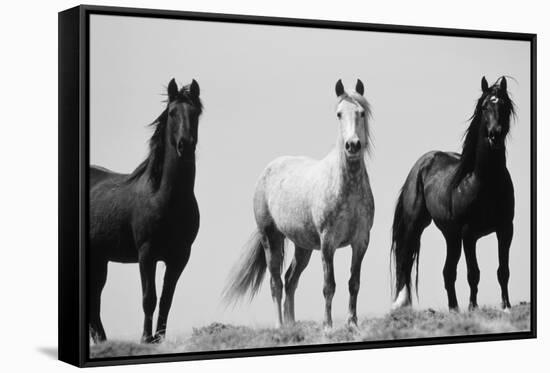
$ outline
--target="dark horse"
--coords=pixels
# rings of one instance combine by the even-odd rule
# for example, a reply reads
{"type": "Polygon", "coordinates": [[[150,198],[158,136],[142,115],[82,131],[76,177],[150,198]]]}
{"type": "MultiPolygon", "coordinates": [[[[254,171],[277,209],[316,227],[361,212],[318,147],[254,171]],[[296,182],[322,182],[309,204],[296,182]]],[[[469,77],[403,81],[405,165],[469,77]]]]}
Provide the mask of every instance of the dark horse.
{"type": "Polygon", "coordinates": [[[96,344],[107,339],[100,317],[100,303],[101,293],[106,281],[108,262],[133,263],[138,262],[142,285],[144,320],[142,342],[161,342],[165,335],[168,315],[177,282],[189,259],[191,246],[199,230],[199,212],[194,193],[195,171],[195,152],[198,130],[198,120],[202,110],[199,84],[195,81],[179,90],[173,78],[168,85],[168,102],[165,110],[151,125],[156,128],[150,140],[150,151],[148,157],[129,175],[115,173],[100,167],[90,166],[90,240],[88,289],[90,334],[96,344]],[[152,335],[152,318],[157,302],[155,283],[155,273],[158,260],[166,263],[163,289],[160,300],[156,334],[152,335]]]}
{"type": "Polygon", "coordinates": [[[512,182],[506,166],[505,140],[510,128],[510,119],[514,114],[514,105],[507,92],[507,81],[503,76],[490,88],[484,76],[481,83],[482,91],[464,138],[462,154],[435,151],[427,153],[418,160],[409,173],[398,199],[394,217],[392,251],[396,273],[394,309],[411,304],[411,273],[413,264],[416,260],[416,285],[418,289],[418,263],[421,233],[433,220],[444,235],[447,247],[447,256],[443,271],[444,280],[450,310],[458,310],[455,288],[456,270],[463,245],[467,266],[467,276],[470,289],[469,310],[477,309],[477,296],[480,273],[476,256],[476,243],[479,238],[495,232],[498,242],[499,265],[497,275],[501,289],[502,309],[510,308],[508,290],[509,268],[509,250],[513,235],[514,193],[512,182]]]}

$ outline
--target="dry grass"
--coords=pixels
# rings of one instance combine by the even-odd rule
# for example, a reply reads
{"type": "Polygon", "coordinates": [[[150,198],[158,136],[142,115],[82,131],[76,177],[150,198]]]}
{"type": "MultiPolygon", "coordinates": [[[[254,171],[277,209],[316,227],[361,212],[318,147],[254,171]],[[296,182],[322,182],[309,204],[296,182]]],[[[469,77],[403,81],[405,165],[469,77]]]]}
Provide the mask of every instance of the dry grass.
{"type": "Polygon", "coordinates": [[[299,322],[294,326],[281,329],[263,328],[254,328],[217,323],[213,323],[205,327],[195,328],[190,336],[169,339],[160,345],[151,345],[120,341],[109,341],[102,344],[91,346],[91,358],[206,351],[286,346],[398,339],[497,333],[521,331],[528,331],[530,327],[530,304],[522,303],[506,313],[494,308],[484,307],[474,312],[449,313],[432,310],[419,310],[405,309],[390,313],[381,318],[361,319],[358,330],[344,325],[334,327],[330,332],[325,332],[321,324],[316,322],[299,322]]]}

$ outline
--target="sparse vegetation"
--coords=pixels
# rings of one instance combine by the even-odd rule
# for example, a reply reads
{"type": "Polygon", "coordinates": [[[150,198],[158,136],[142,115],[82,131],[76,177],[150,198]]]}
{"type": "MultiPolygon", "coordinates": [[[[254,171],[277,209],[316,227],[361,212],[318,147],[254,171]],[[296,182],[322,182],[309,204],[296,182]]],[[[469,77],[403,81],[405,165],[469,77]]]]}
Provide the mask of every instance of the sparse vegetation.
{"type": "Polygon", "coordinates": [[[464,335],[510,332],[519,331],[528,331],[530,327],[530,304],[522,302],[506,313],[494,308],[484,307],[474,312],[453,313],[437,311],[431,309],[425,310],[403,309],[388,314],[382,317],[361,320],[357,329],[342,325],[335,327],[326,333],[320,323],[310,321],[300,322],[293,326],[281,329],[265,328],[254,328],[217,323],[194,329],[190,336],[169,339],[159,345],[151,345],[119,341],[111,341],[91,346],[91,358],[156,354],[253,348],[262,347],[272,347],[365,341],[464,335]]]}

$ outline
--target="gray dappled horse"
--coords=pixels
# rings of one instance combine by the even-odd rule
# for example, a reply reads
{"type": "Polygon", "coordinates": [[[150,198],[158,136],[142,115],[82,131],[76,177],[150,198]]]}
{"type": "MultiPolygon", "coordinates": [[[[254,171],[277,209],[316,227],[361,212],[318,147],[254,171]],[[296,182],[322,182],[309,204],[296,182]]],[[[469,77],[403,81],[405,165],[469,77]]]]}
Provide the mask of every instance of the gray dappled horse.
{"type": "Polygon", "coordinates": [[[369,127],[370,107],[364,96],[364,87],[361,81],[357,81],[355,91],[346,92],[340,79],[336,85],[336,117],[339,127],[336,146],[323,160],[315,160],[310,158],[286,156],[276,159],[269,164],[258,180],[254,197],[254,212],[257,228],[246,247],[242,260],[237,266],[225,291],[226,300],[235,300],[249,292],[253,296],[258,291],[267,267],[271,275],[271,290],[276,312],[276,326],[295,322],[294,297],[300,275],[308,264],[313,250],[320,250],[323,262],[325,307],[324,324],[327,329],[332,326],[331,306],[335,288],[333,259],[336,248],[352,245],[351,276],[349,282],[349,325],[357,325],[356,305],[360,282],[361,264],[369,243],[370,231],[373,222],[374,204],[365,163],[365,156],[369,146],[369,127]],[[295,244],[294,258],[285,275],[285,285],[284,320],[282,308],[283,283],[281,277],[283,263],[285,238],[295,244]]]}

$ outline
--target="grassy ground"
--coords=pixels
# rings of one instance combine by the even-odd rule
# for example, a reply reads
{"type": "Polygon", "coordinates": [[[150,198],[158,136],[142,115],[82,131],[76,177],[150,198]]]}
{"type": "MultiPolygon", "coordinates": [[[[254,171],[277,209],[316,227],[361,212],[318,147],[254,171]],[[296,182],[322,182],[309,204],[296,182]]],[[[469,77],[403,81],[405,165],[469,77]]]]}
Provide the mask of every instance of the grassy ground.
{"type": "Polygon", "coordinates": [[[418,310],[406,309],[393,312],[379,318],[364,319],[360,321],[358,330],[343,325],[335,326],[331,332],[325,332],[321,324],[316,322],[299,322],[294,326],[281,329],[263,328],[255,329],[249,327],[215,323],[199,328],[194,328],[191,335],[178,338],[170,338],[160,345],[151,345],[122,341],[111,341],[91,346],[91,358],[105,357],[220,350],[265,347],[272,347],[365,341],[481,334],[521,331],[528,331],[530,327],[530,304],[522,303],[513,307],[511,312],[506,313],[494,308],[483,307],[475,312],[450,313],[431,310],[418,310]]]}

